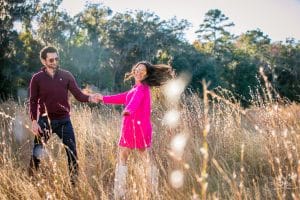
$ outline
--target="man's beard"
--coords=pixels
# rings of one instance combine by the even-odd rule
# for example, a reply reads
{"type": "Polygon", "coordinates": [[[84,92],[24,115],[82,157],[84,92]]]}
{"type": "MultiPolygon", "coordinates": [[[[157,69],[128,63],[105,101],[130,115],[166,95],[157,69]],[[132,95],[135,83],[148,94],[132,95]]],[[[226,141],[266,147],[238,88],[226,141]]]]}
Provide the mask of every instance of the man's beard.
{"type": "Polygon", "coordinates": [[[54,66],[48,65],[47,67],[55,71],[59,68],[59,65],[54,66]]]}

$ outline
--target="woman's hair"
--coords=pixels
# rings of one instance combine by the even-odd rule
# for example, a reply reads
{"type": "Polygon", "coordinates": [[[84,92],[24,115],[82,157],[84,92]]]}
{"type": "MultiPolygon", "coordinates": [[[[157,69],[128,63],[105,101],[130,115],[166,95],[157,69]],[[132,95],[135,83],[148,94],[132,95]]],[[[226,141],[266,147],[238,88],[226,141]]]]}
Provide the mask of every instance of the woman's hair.
{"type": "Polygon", "coordinates": [[[141,61],[133,65],[131,72],[126,73],[125,76],[124,81],[128,80],[133,77],[134,77],[134,72],[135,68],[142,64],[146,67],[147,74],[145,79],[140,82],[145,83],[150,86],[160,86],[170,79],[174,78],[174,72],[171,66],[163,64],[158,64],[154,65],[147,61],[141,61]]]}

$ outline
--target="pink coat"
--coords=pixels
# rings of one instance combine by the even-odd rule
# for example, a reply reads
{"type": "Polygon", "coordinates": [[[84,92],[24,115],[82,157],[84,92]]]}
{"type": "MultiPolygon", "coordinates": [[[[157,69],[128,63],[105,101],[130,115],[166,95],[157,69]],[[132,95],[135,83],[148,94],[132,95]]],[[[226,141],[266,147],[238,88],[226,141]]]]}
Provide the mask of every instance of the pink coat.
{"type": "Polygon", "coordinates": [[[131,148],[146,148],[151,146],[152,135],[151,114],[151,97],[150,88],[148,85],[140,83],[136,85],[130,90],[126,92],[114,95],[107,96],[103,96],[103,103],[108,104],[125,104],[125,111],[129,112],[129,115],[123,116],[122,121],[121,134],[119,144],[119,146],[131,148]]]}

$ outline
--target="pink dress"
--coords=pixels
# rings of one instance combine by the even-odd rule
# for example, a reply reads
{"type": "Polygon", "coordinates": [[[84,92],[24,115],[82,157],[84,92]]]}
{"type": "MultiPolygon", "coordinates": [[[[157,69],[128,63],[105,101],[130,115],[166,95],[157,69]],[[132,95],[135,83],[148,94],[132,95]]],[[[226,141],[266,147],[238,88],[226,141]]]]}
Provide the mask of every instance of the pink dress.
{"type": "Polygon", "coordinates": [[[140,83],[136,85],[130,90],[126,92],[114,95],[107,96],[103,96],[103,103],[108,104],[121,104],[125,105],[125,111],[129,112],[129,115],[123,116],[122,121],[121,134],[119,142],[119,146],[131,148],[146,148],[151,146],[152,135],[151,114],[151,97],[150,88],[148,85],[140,83]]]}

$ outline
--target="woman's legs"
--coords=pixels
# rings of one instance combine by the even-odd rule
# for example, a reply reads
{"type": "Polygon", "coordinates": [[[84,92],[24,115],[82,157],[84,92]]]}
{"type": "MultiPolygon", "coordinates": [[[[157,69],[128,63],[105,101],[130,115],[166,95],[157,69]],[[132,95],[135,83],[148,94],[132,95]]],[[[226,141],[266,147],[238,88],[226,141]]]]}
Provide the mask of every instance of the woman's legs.
{"type": "Polygon", "coordinates": [[[131,150],[131,149],[125,147],[121,147],[120,145],[119,149],[118,162],[119,163],[123,165],[126,165],[126,163],[128,159],[129,154],[131,150]]]}
{"type": "Polygon", "coordinates": [[[149,190],[150,189],[152,193],[157,194],[158,190],[158,170],[156,166],[151,162],[149,151],[145,148],[141,149],[138,149],[140,155],[142,159],[144,166],[145,169],[144,174],[146,185],[148,185],[150,186],[149,190]]]}
{"type": "Polygon", "coordinates": [[[119,149],[118,157],[118,161],[116,166],[114,184],[114,195],[115,199],[118,199],[124,197],[126,192],[126,178],[128,169],[126,164],[129,154],[131,150],[129,148],[121,147],[119,149]]]}
{"type": "MultiPolygon", "coordinates": [[[[119,147],[118,157],[118,161],[116,166],[114,184],[114,193],[115,199],[118,199],[124,197],[126,192],[126,178],[128,169],[127,166],[127,162],[129,155],[132,150],[128,148],[124,147],[119,147]]],[[[157,194],[158,190],[158,169],[151,162],[151,161],[148,149],[144,148],[142,149],[137,149],[141,158],[145,171],[144,169],[141,173],[141,175],[145,178],[143,178],[148,186],[149,185],[152,193],[157,194]]],[[[143,167],[141,168],[138,169],[143,169],[143,167]]]]}
{"type": "Polygon", "coordinates": [[[148,150],[145,148],[140,148],[142,149],[138,149],[138,151],[142,159],[143,163],[147,164],[146,165],[150,164],[150,158],[148,150]]]}

